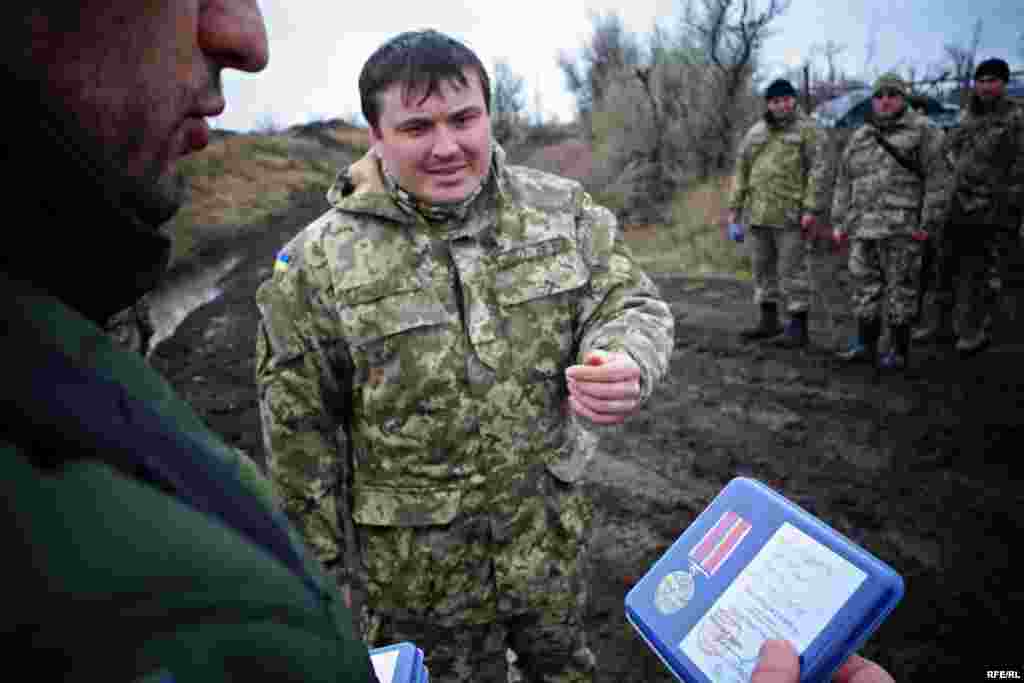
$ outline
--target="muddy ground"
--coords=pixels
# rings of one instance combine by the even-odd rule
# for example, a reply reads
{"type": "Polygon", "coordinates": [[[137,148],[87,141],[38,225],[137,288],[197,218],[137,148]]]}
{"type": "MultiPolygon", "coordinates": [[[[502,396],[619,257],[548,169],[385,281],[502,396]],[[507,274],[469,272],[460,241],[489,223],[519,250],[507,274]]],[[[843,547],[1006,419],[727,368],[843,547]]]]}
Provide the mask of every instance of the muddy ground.
{"type": "MultiPolygon", "coordinates": [[[[984,680],[986,668],[1021,668],[1024,656],[1004,645],[1023,625],[1019,614],[1024,604],[1014,544],[1021,538],[1021,401],[1024,396],[1024,340],[1017,330],[1004,326],[1001,343],[977,359],[959,360],[951,350],[924,349],[915,354],[907,375],[876,378],[867,367],[841,367],[831,353],[850,331],[832,269],[838,258],[824,254],[816,263],[826,302],[812,317],[813,347],[799,352],[741,343],[736,332],[755,317],[749,284],[730,280],[659,277],[659,285],[677,316],[676,346],[669,375],[644,411],[624,427],[606,432],[586,482],[600,510],[594,547],[594,602],[588,625],[604,681],[650,683],[674,680],[623,619],[624,594],[730,478],[743,474],[766,482],[894,566],[906,578],[906,597],[864,649],[902,681],[930,680],[936,674],[952,674],[955,680],[984,680]]],[[[277,248],[325,208],[321,196],[300,197],[287,217],[269,219],[238,249],[242,264],[221,283],[225,295],[191,314],[172,337],[158,347],[150,360],[227,440],[260,460],[263,456],[253,380],[253,336],[257,314],[252,293],[269,272],[277,248]]]]}

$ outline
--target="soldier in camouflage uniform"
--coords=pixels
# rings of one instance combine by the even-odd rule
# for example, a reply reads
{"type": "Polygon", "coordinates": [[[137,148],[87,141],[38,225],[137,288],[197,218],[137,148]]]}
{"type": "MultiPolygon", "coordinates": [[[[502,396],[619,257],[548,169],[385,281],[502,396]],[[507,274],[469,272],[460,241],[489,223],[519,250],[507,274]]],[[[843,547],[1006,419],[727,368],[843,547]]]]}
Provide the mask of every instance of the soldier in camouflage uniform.
{"type": "Polygon", "coordinates": [[[757,325],[740,333],[749,340],[774,338],[774,343],[787,347],[807,346],[808,340],[808,312],[811,293],[807,259],[808,246],[807,233],[816,223],[815,188],[812,171],[818,146],[818,131],[813,121],[796,109],[795,90],[789,82],[781,79],[773,82],[765,91],[767,110],[763,118],[750,129],[741,143],[729,206],[729,222],[734,223],[746,214],[753,243],[753,265],[755,285],[755,302],[760,305],[761,315],[757,325]],[[789,319],[784,330],[778,320],[778,301],[785,297],[789,319]]]}
{"type": "Polygon", "coordinates": [[[965,357],[980,352],[989,345],[991,339],[986,324],[997,312],[1002,285],[1002,271],[1010,249],[1019,241],[1018,233],[1024,201],[1024,107],[1008,100],[1005,93],[1010,69],[1004,60],[992,59],[980,63],[975,74],[976,86],[963,122],[947,139],[947,151],[954,173],[952,204],[940,255],[938,273],[930,299],[931,309],[927,325],[915,333],[915,341],[942,341],[956,338],[952,324],[957,277],[962,278],[965,291],[964,314],[959,321],[957,348],[965,357]]]}
{"type": "Polygon", "coordinates": [[[853,236],[848,266],[855,283],[853,306],[859,333],[848,350],[840,354],[844,360],[871,360],[884,368],[901,369],[906,366],[910,337],[910,324],[917,314],[923,244],[938,228],[945,214],[948,169],[942,157],[943,132],[906,106],[907,87],[899,76],[891,73],[882,75],[874,85],[871,111],[865,123],[853,134],[840,159],[832,215],[836,240],[841,242],[853,236]],[[889,327],[890,349],[880,360],[877,349],[881,331],[883,306],[889,327]]]}
{"type": "Polygon", "coordinates": [[[503,151],[491,141],[487,73],[474,53],[441,33],[429,31],[401,34],[377,50],[365,64],[359,84],[374,150],[343,173],[328,195],[332,208],[281,250],[272,278],[260,287],[256,370],[263,429],[271,473],[286,507],[340,583],[353,585],[357,601],[366,598],[364,633],[371,645],[411,639],[424,649],[432,681],[505,681],[509,647],[527,681],[591,682],[595,663],[582,631],[589,584],[585,566],[592,509],[581,488],[581,475],[597,441],[592,426],[619,423],[645,401],[666,371],[673,340],[673,316],[649,278],[637,268],[611,213],[594,203],[577,182],[506,163],[503,151]]]}

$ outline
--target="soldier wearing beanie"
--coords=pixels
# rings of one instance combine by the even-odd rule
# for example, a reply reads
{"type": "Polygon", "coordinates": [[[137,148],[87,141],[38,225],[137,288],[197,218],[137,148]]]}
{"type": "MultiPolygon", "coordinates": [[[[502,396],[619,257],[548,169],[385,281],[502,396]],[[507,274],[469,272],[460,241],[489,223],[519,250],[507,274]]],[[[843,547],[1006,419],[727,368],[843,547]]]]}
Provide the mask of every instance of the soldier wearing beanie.
{"type": "Polygon", "coordinates": [[[730,202],[729,223],[736,223],[744,214],[751,227],[755,298],[761,313],[758,324],[740,333],[745,340],[771,339],[775,345],[793,348],[808,345],[808,315],[810,288],[807,265],[808,243],[803,240],[805,232],[812,230],[820,212],[814,201],[817,196],[812,172],[819,144],[819,132],[810,118],[797,110],[796,91],[789,81],[779,79],[771,83],[765,91],[766,113],[746,134],[740,146],[730,202]],[[779,323],[778,308],[781,300],[785,300],[789,319],[784,328],[779,323]]]}
{"type": "Polygon", "coordinates": [[[874,84],[871,113],[850,139],[839,162],[832,217],[837,242],[852,238],[848,269],[854,281],[853,310],[858,326],[857,337],[840,357],[848,361],[867,360],[888,369],[901,370],[907,365],[911,322],[917,315],[920,272],[925,240],[936,233],[945,212],[946,167],[942,157],[943,132],[906,106],[907,86],[897,74],[883,74],[874,84]],[[887,353],[879,359],[877,350],[883,322],[888,323],[891,344],[887,353]]]}
{"type": "Polygon", "coordinates": [[[1024,108],[1006,98],[1006,86],[1010,76],[1009,64],[1000,59],[987,59],[975,71],[975,86],[963,122],[949,137],[947,148],[949,159],[954,166],[952,199],[946,237],[941,244],[936,282],[930,299],[928,323],[915,334],[916,341],[951,341],[959,336],[956,346],[962,356],[971,356],[987,348],[991,342],[990,325],[998,316],[1004,269],[1008,253],[1016,243],[1024,201],[1024,108]],[[958,277],[965,281],[963,311],[954,333],[953,314],[956,304],[954,283],[958,277]]]}

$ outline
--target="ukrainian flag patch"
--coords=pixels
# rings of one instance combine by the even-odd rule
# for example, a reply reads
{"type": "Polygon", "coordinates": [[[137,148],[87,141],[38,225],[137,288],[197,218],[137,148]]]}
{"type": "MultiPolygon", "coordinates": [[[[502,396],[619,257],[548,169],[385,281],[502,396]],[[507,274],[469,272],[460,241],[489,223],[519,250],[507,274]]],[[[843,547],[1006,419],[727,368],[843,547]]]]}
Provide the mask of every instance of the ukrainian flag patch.
{"type": "Polygon", "coordinates": [[[290,254],[281,251],[275,261],[274,268],[274,272],[282,272],[287,271],[290,266],[291,258],[290,254]]]}

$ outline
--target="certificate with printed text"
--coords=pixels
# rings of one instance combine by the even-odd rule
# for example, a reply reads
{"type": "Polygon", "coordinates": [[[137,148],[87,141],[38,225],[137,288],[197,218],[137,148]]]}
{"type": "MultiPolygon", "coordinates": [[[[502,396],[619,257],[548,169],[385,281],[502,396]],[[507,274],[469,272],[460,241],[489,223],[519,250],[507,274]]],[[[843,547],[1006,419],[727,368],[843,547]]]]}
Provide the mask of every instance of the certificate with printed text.
{"type": "Polygon", "coordinates": [[[767,639],[780,638],[789,640],[801,654],[821,632],[867,578],[866,573],[787,521],[782,524],[769,540],[682,640],[678,647],[711,681],[745,683],[750,679],[761,644],[767,639]]]}

